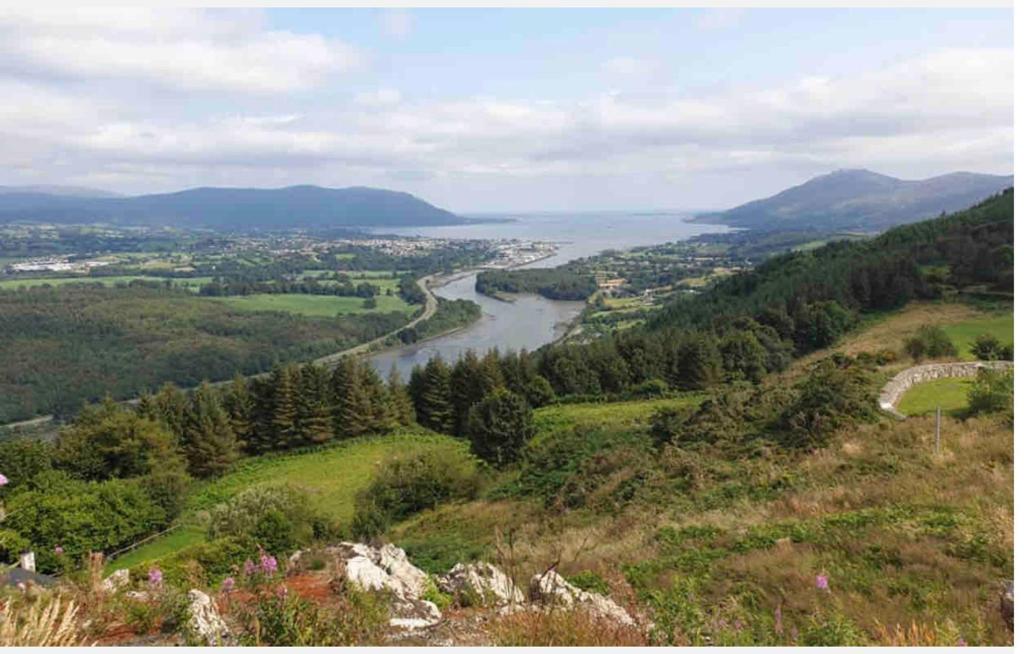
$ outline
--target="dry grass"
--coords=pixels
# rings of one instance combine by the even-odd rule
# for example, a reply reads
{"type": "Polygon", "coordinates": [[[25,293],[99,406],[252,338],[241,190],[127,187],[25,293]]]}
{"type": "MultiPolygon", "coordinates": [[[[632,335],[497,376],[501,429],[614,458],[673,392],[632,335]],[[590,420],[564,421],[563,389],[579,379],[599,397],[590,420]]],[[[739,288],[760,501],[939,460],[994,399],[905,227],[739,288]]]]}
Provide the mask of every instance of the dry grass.
{"type": "Polygon", "coordinates": [[[493,644],[499,646],[525,646],[536,647],[559,646],[591,647],[624,646],[639,646],[648,644],[643,632],[635,627],[622,625],[609,620],[601,620],[582,610],[566,610],[538,611],[522,611],[499,617],[488,625],[487,630],[493,644]]]}
{"type": "Polygon", "coordinates": [[[80,646],[86,644],[78,618],[79,607],[73,600],[67,601],[58,595],[46,601],[40,600],[25,607],[13,608],[11,600],[7,602],[0,616],[0,647],[52,647],[80,646]]]}

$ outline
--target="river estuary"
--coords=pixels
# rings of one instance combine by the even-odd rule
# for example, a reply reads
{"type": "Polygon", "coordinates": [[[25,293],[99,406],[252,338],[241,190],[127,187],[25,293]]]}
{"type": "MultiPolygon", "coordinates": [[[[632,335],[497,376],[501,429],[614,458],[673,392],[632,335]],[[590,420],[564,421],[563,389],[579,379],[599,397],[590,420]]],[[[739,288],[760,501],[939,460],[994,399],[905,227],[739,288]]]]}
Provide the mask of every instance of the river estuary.
{"type": "MultiPolygon", "coordinates": [[[[603,212],[578,214],[533,214],[512,216],[515,222],[427,228],[391,229],[390,233],[445,238],[546,240],[557,243],[560,250],[555,256],[530,264],[526,267],[553,267],[581,257],[590,256],[609,249],[621,249],[676,241],[701,234],[728,231],[727,227],[685,222],[686,213],[646,213],[603,212]]],[[[434,290],[435,295],[448,299],[469,299],[482,306],[482,318],[470,326],[453,333],[404,347],[383,351],[371,357],[371,362],[382,375],[387,375],[394,364],[406,379],[413,366],[424,364],[437,353],[447,361],[453,361],[464,351],[471,349],[482,352],[495,347],[502,351],[523,349],[533,350],[560,338],[584,306],[583,302],[552,301],[535,295],[521,295],[513,302],[503,302],[475,292],[476,273],[455,278],[434,290]]]]}

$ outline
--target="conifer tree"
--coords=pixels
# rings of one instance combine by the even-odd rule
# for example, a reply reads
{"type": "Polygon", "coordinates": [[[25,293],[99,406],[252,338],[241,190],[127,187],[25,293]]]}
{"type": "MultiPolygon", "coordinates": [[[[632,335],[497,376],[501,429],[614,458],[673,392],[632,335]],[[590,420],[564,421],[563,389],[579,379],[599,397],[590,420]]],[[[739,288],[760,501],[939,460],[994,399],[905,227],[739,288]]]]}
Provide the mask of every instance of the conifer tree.
{"type": "Polygon", "coordinates": [[[184,419],[183,445],[190,473],[197,477],[209,477],[224,472],[239,457],[239,447],[229,416],[220,403],[216,393],[207,382],[203,382],[192,395],[190,405],[184,419]]]}
{"type": "Polygon", "coordinates": [[[411,426],[415,421],[415,408],[405,386],[402,382],[400,374],[397,367],[393,365],[389,374],[388,383],[388,395],[392,413],[398,425],[405,426],[411,426]]]}
{"type": "Polygon", "coordinates": [[[273,409],[270,418],[270,426],[274,447],[278,449],[286,449],[301,444],[297,428],[298,402],[297,374],[294,366],[277,366],[271,374],[271,387],[273,391],[273,409]]]}
{"type": "Polygon", "coordinates": [[[418,394],[413,398],[416,407],[417,419],[423,425],[438,432],[451,433],[453,426],[453,414],[451,400],[450,371],[446,363],[438,355],[430,359],[422,371],[417,386],[418,394]]]}
{"type": "Polygon", "coordinates": [[[374,427],[374,413],[369,394],[365,386],[366,376],[359,363],[352,357],[345,357],[338,365],[332,377],[332,386],[335,402],[334,429],[336,437],[347,438],[369,433],[374,427]]]}
{"type": "Polygon", "coordinates": [[[252,390],[240,374],[236,374],[231,383],[223,394],[222,404],[226,412],[240,447],[248,448],[250,440],[254,438],[255,404],[252,390]]]}
{"type": "Polygon", "coordinates": [[[320,444],[330,439],[333,435],[332,420],[329,397],[329,379],[325,369],[313,364],[307,364],[301,368],[300,383],[300,390],[298,402],[298,430],[304,442],[312,444],[320,444]]]}

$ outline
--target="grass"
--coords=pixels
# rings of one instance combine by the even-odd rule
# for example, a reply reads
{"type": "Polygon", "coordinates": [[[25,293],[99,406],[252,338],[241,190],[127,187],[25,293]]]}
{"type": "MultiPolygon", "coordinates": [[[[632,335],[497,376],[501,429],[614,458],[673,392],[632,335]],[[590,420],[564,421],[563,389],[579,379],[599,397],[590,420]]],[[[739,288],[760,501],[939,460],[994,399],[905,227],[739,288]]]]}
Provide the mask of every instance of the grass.
{"type": "Polygon", "coordinates": [[[140,563],[157,561],[186,547],[204,541],[203,529],[197,526],[197,513],[229,499],[238,493],[255,485],[267,483],[291,483],[309,493],[314,507],[343,527],[349,524],[354,514],[356,494],[369,483],[378,465],[395,456],[427,449],[441,450],[452,457],[469,457],[467,442],[448,437],[425,433],[403,433],[384,436],[360,438],[304,452],[262,456],[244,460],[234,469],[220,478],[200,484],[189,497],[184,515],[178,520],[186,526],[151,542],[111,562],[109,569],[129,568],[140,563]]]}
{"type": "Polygon", "coordinates": [[[968,408],[968,392],[972,383],[972,379],[954,378],[947,378],[918,384],[910,388],[901,399],[898,406],[898,411],[908,416],[934,413],[936,407],[940,407],[944,413],[954,414],[968,408]]]}
{"type": "Polygon", "coordinates": [[[183,549],[201,542],[205,539],[205,532],[197,526],[190,525],[181,527],[170,533],[147,543],[109,562],[104,570],[106,575],[116,570],[131,568],[141,564],[152,563],[183,549]]]}
{"type": "Polygon", "coordinates": [[[210,301],[222,302],[237,310],[248,311],[280,311],[300,315],[318,317],[333,317],[340,315],[375,313],[388,313],[394,311],[400,311],[410,315],[416,310],[416,306],[407,303],[399,297],[382,295],[376,297],[377,303],[375,308],[370,309],[363,307],[364,299],[357,297],[343,297],[324,295],[290,294],[252,294],[254,295],[209,298],[210,301]]]}
{"type": "Polygon", "coordinates": [[[681,406],[696,407],[706,397],[702,394],[695,393],[677,397],[605,403],[562,404],[544,407],[535,411],[535,421],[538,431],[538,439],[575,427],[593,428],[640,429],[646,428],[648,419],[660,408],[681,406]]]}
{"type": "Polygon", "coordinates": [[[944,325],[943,330],[951,339],[957,348],[958,356],[962,359],[973,359],[970,348],[976,338],[981,335],[987,333],[993,335],[1002,343],[1011,343],[1013,339],[1013,313],[1002,313],[1004,314],[988,315],[980,318],[968,320],[950,325],[944,325]]]}

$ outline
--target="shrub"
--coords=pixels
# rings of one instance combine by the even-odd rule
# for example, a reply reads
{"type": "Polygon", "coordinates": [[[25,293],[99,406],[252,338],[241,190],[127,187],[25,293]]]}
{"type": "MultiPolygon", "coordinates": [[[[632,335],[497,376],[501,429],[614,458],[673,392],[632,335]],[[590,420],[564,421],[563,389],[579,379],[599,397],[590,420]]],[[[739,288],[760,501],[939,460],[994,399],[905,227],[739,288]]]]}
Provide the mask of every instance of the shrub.
{"type": "Polygon", "coordinates": [[[1013,377],[1012,372],[1002,372],[993,370],[981,369],[968,392],[968,410],[970,414],[995,413],[1011,410],[1013,403],[1013,377]]]}
{"type": "Polygon", "coordinates": [[[622,625],[610,620],[599,619],[584,609],[545,611],[522,611],[499,617],[488,624],[487,629],[495,645],[506,647],[523,647],[571,646],[584,647],[617,646],[640,646],[649,644],[641,629],[635,627],[622,625]]]}
{"type": "MultiPolygon", "coordinates": [[[[970,350],[975,358],[986,361],[997,360],[1003,357],[1003,347],[995,336],[986,333],[978,336],[971,345],[970,350]]],[[[1010,357],[1012,360],[1012,348],[1010,357]]]]}
{"type": "Polygon", "coordinates": [[[314,526],[318,519],[306,494],[292,485],[257,485],[240,493],[233,498],[213,508],[210,513],[209,535],[211,539],[225,537],[250,537],[255,539],[272,554],[283,554],[311,541],[314,536],[314,526]]]}
{"type": "Polygon", "coordinates": [[[649,418],[649,432],[655,445],[661,446],[673,442],[678,435],[682,433],[692,413],[690,409],[682,407],[661,407],[649,418]]]}
{"type": "Polygon", "coordinates": [[[781,415],[777,425],[782,431],[781,440],[785,445],[796,448],[812,448],[822,446],[836,430],[855,423],[874,419],[875,413],[870,381],[862,368],[844,358],[831,358],[817,365],[806,380],[799,385],[799,392],[795,400],[781,415]]]}
{"type": "Polygon", "coordinates": [[[526,397],[531,407],[537,408],[552,403],[556,398],[555,391],[547,379],[539,375],[533,375],[530,379],[525,389],[526,397]]]}
{"type": "Polygon", "coordinates": [[[368,537],[382,533],[391,524],[426,509],[433,508],[446,501],[472,498],[479,492],[481,482],[475,462],[468,458],[452,456],[433,449],[429,449],[398,457],[383,464],[376,473],[369,486],[357,494],[357,511],[352,528],[358,536],[368,537]]]}
{"type": "Polygon", "coordinates": [[[610,592],[610,588],[606,580],[597,573],[592,571],[587,570],[574,575],[566,577],[567,581],[572,584],[583,590],[606,595],[610,592]]]}
{"type": "Polygon", "coordinates": [[[926,357],[935,358],[950,356],[955,356],[957,352],[956,348],[949,336],[939,327],[930,325],[919,328],[916,333],[904,341],[904,349],[916,362],[926,357]]]}
{"type": "Polygon", "coordinates": [[[8,484],[0,490],[0,494],[9,493],[38,474],[52,469],[53,461],[53,446],[48,442],[32,438],[22,438],[0,440],[0,471],[8,477],[8,484]]]}

